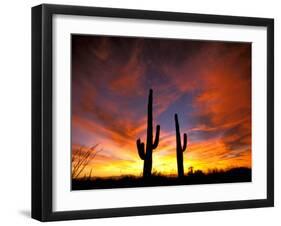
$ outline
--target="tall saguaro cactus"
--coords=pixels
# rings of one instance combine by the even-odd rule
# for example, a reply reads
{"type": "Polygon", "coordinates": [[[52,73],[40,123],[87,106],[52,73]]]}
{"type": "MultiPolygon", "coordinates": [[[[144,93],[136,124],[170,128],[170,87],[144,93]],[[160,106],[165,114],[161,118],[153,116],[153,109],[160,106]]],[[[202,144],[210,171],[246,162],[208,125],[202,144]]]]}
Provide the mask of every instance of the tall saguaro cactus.
{"type": "Polygon", "coordinates": [[[147,118],[147,132],[146,145],[146,149],[143,142],[141,142],[141,139],[138,139],[136,143],[137,145],[138,153],[141,159],[144,160],[143,175],[143,177],[147,177],[151,176],[152,166],[152,151],[157,148],[159,142],[160,130],[160,125],[157,125],[156,129],[156,133],[154,141],[153,140],[153,90],[151,89],[150,88],[148,101],[147,118]]]}
{"type": "Polygon", "coordinates": [[[187,135],[188,134],[184,133],[183,138],[183,147],[181,144],[181,137],[179,125],[178,118],[177,114],[175,114],[175,118],[176,136],[176,143],[177,159],[178,177],[183,177],[184,175],[183,158],[183,153],[185,150],[187,146],[187,135]]]}

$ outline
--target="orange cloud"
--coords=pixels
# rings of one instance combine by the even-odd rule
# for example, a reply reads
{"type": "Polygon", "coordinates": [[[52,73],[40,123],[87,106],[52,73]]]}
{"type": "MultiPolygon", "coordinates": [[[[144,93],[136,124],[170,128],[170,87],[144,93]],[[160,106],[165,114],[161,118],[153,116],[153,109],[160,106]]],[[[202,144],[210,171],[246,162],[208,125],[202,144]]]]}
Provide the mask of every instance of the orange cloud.
{"type": "Polygon", "coordinates": [[[117,68],[116,72],[116,76],[113,78],[109,84],[110,89],[114,91],[116,93],[123,95],[131,95],[132,92],[136,94],[142,95],[143,93],[140,91],[135,89],[135,87],[138,87],[141,82],[143,73],[145,72],[145,65],[142,61],[140,56],[141,54],[141,42],[137,42],[134,47],[133,49],[130,57],[126,63],[117,68]]]}

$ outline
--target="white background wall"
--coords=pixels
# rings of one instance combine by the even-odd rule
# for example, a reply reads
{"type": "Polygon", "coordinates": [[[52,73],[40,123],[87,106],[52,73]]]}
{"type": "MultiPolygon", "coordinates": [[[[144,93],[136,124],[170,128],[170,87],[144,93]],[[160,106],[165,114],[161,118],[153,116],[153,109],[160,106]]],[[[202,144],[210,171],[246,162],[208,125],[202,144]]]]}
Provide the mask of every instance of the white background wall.
{"type": "MultiPolygon", "coordinates": [[[[1,16],[0,55],[0,162],[0,224],[5,226],[14,225],[38,225],[39,223],[29,217],[30,213],[31,155],[31,74],[31,7],[44,2],[35,0],[17,1],[6,1],[1,1],[1,16]]],[[[275,204],[276,208],[267,208],[240,210],[161,215],[138,217],[115,218],[91,220],[60,222],[52,223],[58,225],[134,225],[151,225],[155,224],[168,225],[221,225],[264,225],[268,224],[277,225],[281,222],[280,216],[281,212],[281,200],[280,191],[281,185],[280,172],[281,166],[277,164],[281,156],[280,152],[281,146],[281,123],[281,108],[280,104],[281,90],[277,85],[281,85],[279,75],[281,73],[280,60],[281,47],[280,43],[281,37],[281,18],[279,1],[275,0],[259,1],[232,0],[228,1],[222,0],[158,0],[97,0],[61,1],[46,1],[45,3],[65,4],[142,9],[202,13],[275,18],[275,116],[275,162],[275,204]]]]}

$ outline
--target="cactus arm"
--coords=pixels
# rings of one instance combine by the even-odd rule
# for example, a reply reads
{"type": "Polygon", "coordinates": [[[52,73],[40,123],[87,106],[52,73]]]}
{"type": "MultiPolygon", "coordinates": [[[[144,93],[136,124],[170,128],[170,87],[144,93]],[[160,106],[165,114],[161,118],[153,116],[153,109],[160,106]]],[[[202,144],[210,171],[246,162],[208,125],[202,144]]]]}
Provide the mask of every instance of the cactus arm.
{"type": "Polygon", "coordinates": [[[153,145],[153,149],[156,149],[159,143],[160,131],[160,125],[157,125],[156,130],[156,134],[155,139],[153,145]]]}
{"type": "Polygon", "coordinates": [[[137,141],[137,145],[138,153],[141,159],[144,160],[145,158],[144,143],[140,141],[142,140],[138,139],[137,141]]]}
{"type": "Polygon", "coordinates": [[[183,144],[182,151],[183,153],[186,149],[187,145],[187,135],[185,132],[183,138],[183,144]]]}

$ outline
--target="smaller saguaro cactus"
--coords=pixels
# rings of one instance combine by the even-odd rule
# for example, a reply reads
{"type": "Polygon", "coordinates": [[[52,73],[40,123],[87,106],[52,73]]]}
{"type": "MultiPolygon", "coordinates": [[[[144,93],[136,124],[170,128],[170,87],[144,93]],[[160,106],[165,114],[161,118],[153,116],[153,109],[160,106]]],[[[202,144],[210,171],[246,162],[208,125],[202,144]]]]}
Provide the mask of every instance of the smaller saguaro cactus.
{"type": "Polygon", "coordinates": [[[176,136],[176,145],[177,159],[178,177],[183,177],[184,175],[183,157],[183,153],[186,149],[187,145],[187,135],[188,134],[184,133],[183,138],[183,146],[181,143],[181,137],[179,125],[178,118],[177,114],[175,114],[175,118],[176,136]]]}

